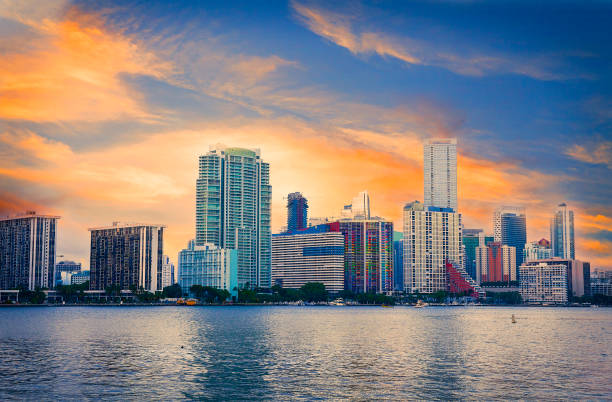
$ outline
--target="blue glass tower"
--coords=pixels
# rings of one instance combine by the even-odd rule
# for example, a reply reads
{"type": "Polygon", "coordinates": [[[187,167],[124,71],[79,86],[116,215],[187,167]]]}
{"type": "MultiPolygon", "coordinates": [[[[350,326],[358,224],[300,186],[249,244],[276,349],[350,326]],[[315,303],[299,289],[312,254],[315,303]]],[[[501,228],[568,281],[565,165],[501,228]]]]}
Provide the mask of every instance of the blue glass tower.
{"type": "Polygon", "coordinates": [[[304,229],[307,227],[307,217],[308,205],[307,200],[300,192],[295,192],[288,195],[287,207],[288,211],[287,226],[287,231],[291,232],[304,229]]]}

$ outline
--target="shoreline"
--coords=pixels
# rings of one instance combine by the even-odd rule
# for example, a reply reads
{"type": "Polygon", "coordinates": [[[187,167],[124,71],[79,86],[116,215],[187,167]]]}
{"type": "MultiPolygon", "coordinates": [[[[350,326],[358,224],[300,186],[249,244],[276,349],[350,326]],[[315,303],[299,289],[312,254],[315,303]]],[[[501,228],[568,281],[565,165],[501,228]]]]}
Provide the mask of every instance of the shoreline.
{"type": "MultiPolygon", "coordinates": [[[[315,304],[311,305],[273,304],[255,303],[197,304],[191,306],[172,304],[174,303],[126,303],[122,304],[116,303],[89,303],[87,304],[0,304],[0,308],[4,307],[8,308],[31,307],[106,307],[181,307],[185,308],[194,307],[254,307],[258,306],[263,307],[379,307],[389,308],[400,307],[415,307],[415,305],[409,304],[401,304],[389,306],[377,304],[354,304],[341,306],[327,305],[319,305],[315,304]]],[[[515,307],[519,308],[528,307],[554,307],[577,308],[608,308],[612,306],[586,305],[545,305],[525,304],[513,305],[491,304],[465,305],[432,304],[423,308],[456,307],[515,307]]]]}

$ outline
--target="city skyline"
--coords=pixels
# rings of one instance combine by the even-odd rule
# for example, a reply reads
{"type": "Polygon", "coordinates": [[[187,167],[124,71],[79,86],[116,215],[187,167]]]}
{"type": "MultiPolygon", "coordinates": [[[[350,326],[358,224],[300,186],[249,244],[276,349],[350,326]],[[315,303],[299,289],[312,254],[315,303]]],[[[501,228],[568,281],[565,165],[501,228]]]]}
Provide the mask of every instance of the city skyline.
{"type": "MultiPolygon", "coordinates": [[[[141,6],[97,9],[94,3],[47,2],[44,7],[15,2],[13,7],[2,7],[0,17],[11,29],[5,33],[7,50],[0,85],[8,96],[0,102],[0,140],[6,156],[0,175],[1,215],[32,211],[59,216],[57,255],[89,265],[87,228],[113,221],[159,222],[167,226],[164,252],[176,263],[177,253],[193,236],[197,158],[219,141],[236,147],[259,148],[270,166],[272,193],[272,233],[277,233],[286,221],[284,196],[299,190],[310,202],[310,216],[332,216],[359,191],[368,190],[375,214],[390,220],[399,228],[405,203],[423,200],[422,144],[426,139],[458,137],[458,206],[465,228],[481,228],[491,234],[491,215],[497,207],[510,203],[526,206],[528,242],[549,237],[549,222],[557,205],[565,201],[575,214],[576,258],[590,261],[592,267],[612,269],[612,208],[609,204],[612,143],[609,138],[609,83],[603,73],[611,61],[599,42],[592,40],[605,27],[596,15],[607,5],[560,6],[547,28],[555,32],[564,12],[578,14],[593,27],[581,37],[581,45],[566,35],[561,38],[567,53],[559,56],[554,44],[542,37],[528,45],[545,55],[535,60],[525,59],[530,52],[506,45],[493,52],[493,43],[472,36],[466,26],[451,27],[436,5],[420,3],[394,13],[364,2],[355,7],[297,2],[282,3],[270,16],[244,3],[242,12],[220,5],[176,11],[158,3],[146,10],[141,6]],[[457,57],[440,37],[424,43],[425,24],[431,17],[442,32],[456,34],[459,49],[468,50],[474,59],[457,57]],[[282,33],[304,45],[302,51],[289,48],[269,33],[282,33]],[[263,21],[269,22],[269,32],[256,28],[263,21]],[[496,87],[509,99],[490,93],[496,87]],[[408,20],[413,28],[401,29],[408,20]]],[[[478,30],[496,38],[504,34],[520,42],[521,33],[511,28],[479,24],[478,30]]],[[[483,13],[481,4],[451,6],[450,15],[465,10],[483,13]]],[[[492,6],[491,21],[508,22],[501,6],[492,6]]],[[[525,17],[528,31],[532,33],[541,8],[525,17]]],[[[523,5],[504,6],[519,14],[523,5]]]]}

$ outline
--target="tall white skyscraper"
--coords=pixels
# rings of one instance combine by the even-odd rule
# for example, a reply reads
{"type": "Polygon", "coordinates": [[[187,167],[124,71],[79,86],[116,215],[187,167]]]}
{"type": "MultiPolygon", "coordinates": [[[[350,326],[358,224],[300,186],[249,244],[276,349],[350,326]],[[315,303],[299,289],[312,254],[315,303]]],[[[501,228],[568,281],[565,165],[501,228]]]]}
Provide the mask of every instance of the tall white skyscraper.
{"type": "Polygon", "coordinates": [[[457,141],[455,137],[451,139],[434,139],[426,141],[424,145],[424,202],[425,206],[433,206],[443,208],[451,208],[457,212],[457,141]]]}
{"type": "Polygon", "coordinates": [[[551,243],[553,252],[553,256],[568,259],[575,259],[574,238],[574,212],[568,209],[565,203],[559,204],[555,213],[550,223],[551,243]]]}
{"type": "Polygon", "coordinates": [[[219,144],[210,148],[209,152],[199,158],[199,175],[196,186],[196,246],[203,246],[210,243],[220,248],[238,250],[238,286],[263,287],[271,287],[271,186],[269,182],[269,165],[261,159],[259,150],[227,147],[219,144]]]}
{"type": "Polygon", "coordinates": [[[341,217],[349,219],[351,218],[360,219],[370,219],[370,201],[368,192],[364,190],[354,197],[351,204],[345,206],[341,213],[341,217]]]}

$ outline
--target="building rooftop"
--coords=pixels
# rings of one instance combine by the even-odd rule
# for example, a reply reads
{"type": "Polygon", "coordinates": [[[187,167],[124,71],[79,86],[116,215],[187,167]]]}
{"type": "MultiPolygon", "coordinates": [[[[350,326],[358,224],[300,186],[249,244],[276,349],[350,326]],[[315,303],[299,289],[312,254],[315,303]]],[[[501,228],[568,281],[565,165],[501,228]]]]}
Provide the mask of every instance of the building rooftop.
{"type": "Polygon", "coordinates": [[[112,225],[106,226],[88,228],[89,231],[116,229],[132,227],[158,227],[165,228],[167,225],[157,224],[138,223],[130,222],[113,222],[112,225]]]}
{"type": "Polygon", "coordinates": [[[43,218],[58,219],[62,218],[60,216],[50,215],[39,214],[34,211],[26,211],[26,212],[18,214],[12,216],[8,216],[0,217],[0,221],[14,220],[18,219],[31,218],[36,218],[34,217],[43,218]]]}

